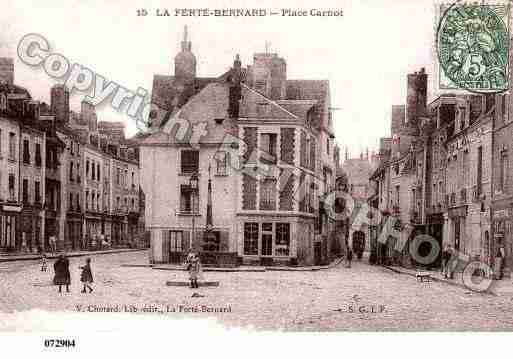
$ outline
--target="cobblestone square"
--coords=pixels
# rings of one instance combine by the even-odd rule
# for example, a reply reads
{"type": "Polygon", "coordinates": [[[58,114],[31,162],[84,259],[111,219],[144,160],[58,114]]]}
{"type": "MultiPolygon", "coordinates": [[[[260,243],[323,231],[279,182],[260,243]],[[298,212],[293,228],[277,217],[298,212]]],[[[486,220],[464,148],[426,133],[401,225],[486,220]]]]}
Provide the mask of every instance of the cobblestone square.
{"type": "Polygon", "coordinates": [[[94,293],[81,294],[79,265],[83,265],[84,257],[70,258],[70,268],[72,276],[71,292],[59,294],[56,286],[51,285],[53,270],[51,260],[48,272],[41,272],[38,261],[25,261],[0,263],[0,314],[33,309],[76,312],[80,305],[84,315],[96,315],[87,311],[116,306],[124,306],[164,312],[155,314],[175,318],[205,316],[214,316],[227,327],[253,327],[259,329],[350,331],[402,330],[406,331],[429,330],[479,330],[496,331],[513,329],[513,297],[482,294],[437,282],[418,282],[412,277],[398,274],[381,267],[371,266],[364,262],[356,262],[351,269],[340,266],[327,270],[310,272],[274,271],[260,272],[204,273],[204,280],[220,282],[220,287],[192,289],[185,287],[168,287],[165,282],[187,280],[187,272],[164,271],[143,267],[122,267],[121,264],[142,263],[147,261],[147,252],[135,252],[93,256],[94,293]],[[176,312],[166,312],[166,308],[175,308],[176,312]],[[202,308],[209,308],[209,312],[201,313],[202,308]],[[200,313],[194,313],[192,308],[198,308],[200,313]]]}

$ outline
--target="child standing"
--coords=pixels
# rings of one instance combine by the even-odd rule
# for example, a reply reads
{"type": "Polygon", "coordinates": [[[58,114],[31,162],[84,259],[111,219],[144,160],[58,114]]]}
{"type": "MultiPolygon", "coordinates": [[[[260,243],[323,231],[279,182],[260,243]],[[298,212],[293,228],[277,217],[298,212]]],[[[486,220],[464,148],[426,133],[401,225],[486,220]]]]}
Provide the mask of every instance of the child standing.
{"type": "Polygon", "coordinates": [[[347,262],[346,266],[347,268],[351,268],[352,258],[353,260],[353,253],[351,248],[349,248],[347,254],[347,262]]]}
{"type": "Polygon", "coordinates": [[[186,267],[189,273],[190,285],[191,288],[199,288],[198,283],[198,277],[200,276],[201,270],[201,265],[200,260],[197,254],[191,251],[187,257],[186,260],[186,267]]]}
{"type": "Polygon", "coordinates": [[[86,288],[88,288],[90,293],[94,290],[91,286],[92,282],[93,284],[93,279],[92,272],[90,264],[92,259],[88,258],[86,259],[86,263],[84,266],[80,267],[82,270],[81,277],[81,281],[83,284],[83,288],[82,293],[86,293],[86,288]]]}
{"type": "Polygon", "coordinates": [[[47,258],[45,254],[46,253],[42,253],[41,260],[41,270],[42,272],[46,272],[47,270],[47,258]]]}

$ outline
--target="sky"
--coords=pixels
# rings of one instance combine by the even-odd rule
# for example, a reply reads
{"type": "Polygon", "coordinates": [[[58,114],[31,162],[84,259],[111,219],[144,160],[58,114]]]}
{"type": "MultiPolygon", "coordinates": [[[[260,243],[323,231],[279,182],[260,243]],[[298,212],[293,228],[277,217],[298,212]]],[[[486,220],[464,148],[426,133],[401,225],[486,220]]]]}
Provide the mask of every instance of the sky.
{"type": "MultiPolygon", "coordinates": [[[[34,0],[16,0],[3,5],[0,15],[0,56],[15,56],[15,83],[29,89],[34,98],[49,103],[49,88],[58,81],[51,78],[41,69],[29,67],[16,58],[16,46],[26,33],[39,33],[49,40],[52,50],[133,91],[141,87],[151,92],[153,74],[174,74],[173,59],[179,49],[184,25],[188,25],[193,51],[197,57],[197,76],[218,76],[230,67],[236,54],[240,54],[243,66],[251,64],[253,53],[265,51],[266,41],[270,43],[270,52],[276,52],[287,61],[287,78],[292,79],[329,79],[336,140],[342,149],[349,148],[349,155],[356,157],[367,148],[376,150],[381,136],[390,136],[391,105],[405,103],[406,75],[425,67],[429,75],[428,93],[432,98],[435,93],[434,40],[435,6],[432,0],[425,0],[295,1],[161,1],[136,1],[56,0],[43,2],[34,0]],[[343,9],[342,17],[290,17],[274,16],[249,18],[219,17],[158,17],[154,15],[157,9],[173,12],[175,8],[218,8],[315,9],[343,9]],[[137,10],[144,8],[151,14],[145,17],[137,16],[137,10]]],[[[135,124],[125,113],[114,110],[107,105],[100,105],[97,111],[99,120],[126,121],[128,136],[136,132],[135,124]]],[[[81,99],[89,93],[73,92],[71,99],[72,109],[78,110],[81,99]]]]}

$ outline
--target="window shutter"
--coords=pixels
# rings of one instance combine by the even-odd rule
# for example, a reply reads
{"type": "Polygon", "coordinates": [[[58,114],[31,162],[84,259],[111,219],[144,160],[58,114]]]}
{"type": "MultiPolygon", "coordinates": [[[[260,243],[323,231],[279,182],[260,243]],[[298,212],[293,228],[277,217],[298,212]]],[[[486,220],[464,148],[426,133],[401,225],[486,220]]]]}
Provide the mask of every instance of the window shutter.
{"type": "Polygon", "coordinates": [[[243,156],[245,162],[256,159],[256,157],[252,155],[255,150],[257,146],[257,128],[255,127],[244,127],[243,134],[243,140],[247,147],[247,149],[243,156]]]}
{"type": "Polygon", "coordinates": [[[316,165],[315,160],[316,162],[316,155],[315,157],[316,149],[316,144],[314,138],[311,138],[310,147],[310,168],[314,171],[315,171],[316,165]]]}
{"type": "Polygon", "coordinates": [[[294,190],[295,181],[296,177],[292,172],[287,176],[280,176],[280,180],[286,183],[280,183],[279,202],[279,209],[283,211],[289,211],[293,210],[294,190]]]}
{"type": "Polygon", "coordinates": [[[170,243],[170,232],[167,230],[162,230],[162,257],[164,262],[165,262],[169,261],[170,243]]]}
{"type": "Polygon", "coordinates": [[[228,252],[229,250],[229,232],[227,231],[221,231],[220,234],[220,244],[219,248],[220,252],[228,252]]]}
{"type": "Polygon", "coordinates": [[[257,181],[256,179],[246,174],[243,174],[242,194],[243,208],[245,210],[256,210],[256,201],[257,181]]]}
{"type": "Polygon", "coordinates": [[[295,146],[295,128],[281,128],[280,133],[281,131],[281,160],[289,164],[294,164],[295,146]]]}
{"type": "Polygon", "coordinates": [[[306,144],[306,133],[303,131],[301,131],[300,138],[300,166],[305,167],[306,155],[307,151],[306,144]]]}

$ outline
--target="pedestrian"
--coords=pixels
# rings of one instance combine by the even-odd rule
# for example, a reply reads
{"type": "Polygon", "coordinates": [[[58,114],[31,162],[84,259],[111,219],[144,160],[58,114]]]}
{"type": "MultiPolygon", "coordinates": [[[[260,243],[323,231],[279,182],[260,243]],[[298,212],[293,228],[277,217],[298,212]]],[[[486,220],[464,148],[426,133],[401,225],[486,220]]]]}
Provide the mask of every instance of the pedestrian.
{"type": "Polygon", "coordinates": [[[495,279],[500,281],[503,277],[503,263],[505,255],[504,248],[501,244],[497,250],[497,251],[494,264],[494,269],[495,279]]]}
{"type": "Polygon", "coordinates": [[[449,263],[452,255],[452,249],[450,245],[447,245],[443,251],[442,254],[442,272],[444,276],[445,279],[448,279],[451,274],[450,267],[449,263]]]}
{"type": "Polygon", "coordinates": [[[54,264],[54,268],[55,274],[53,281],[54,285],[59,285],[59,293],[63,292],[62,291],[62,286],[65,285],[66,287],[66,291],[69,292],[69,286],[71,282],[69,267],[69,261],[64,254],[60,254],[57,260],[54,264]]]}
{"type": "Polygon", "coordinates": [[[82,249],[83,251],[87,250],[88,237],[85,234],[83,237],[82,235],[82,240],[81,245],[82,243],[82,249]]]}
{"type": "Polygon", "coordinates": [[[86,263],[85,265],[80,267],[81,270],[82,268],[81,277],[81,281],[83,284],[83,288],[82,293],[86,293],[86,288],[88,288],[90,294],[93,290],[93,289],[91,285],[93,283],[93,279],[91,267],[90,262],[91,264],[91,260],[92,259],[88,258],[86,259],[86,263]]]}
{"type": "Polygon", "coordinates": [[[349,248],[347,254],[346,268],[351,268],[351,265],[353,257],[353,252],[351,248],[349,248]]]}
{"type": "Polygon", "coordinates": [[[198,283],[198,278],[201,274],[201,265],[199,257],[195,252],[191,250],[186,259],[186,269],[187,269],[189,273],[190,285],[191,288],[199,288],[198,283]]]}
{"type": "Polygon", "coordinates": [[[51,235],[49,238],[49,242],[52,253],[56,253],[57,249],[57,241],[55,235],[51,235]]]}
{"type": "Polygon", "coordinates": [[[45,253],[42,253],[41,258],[41,270],[42,272],[46,272],[47,270],[47,258],[45,253]]]}

